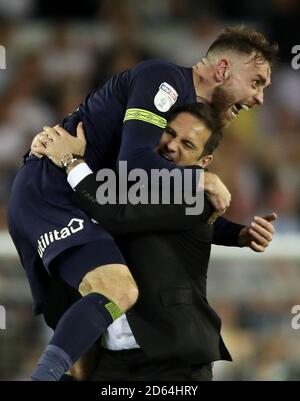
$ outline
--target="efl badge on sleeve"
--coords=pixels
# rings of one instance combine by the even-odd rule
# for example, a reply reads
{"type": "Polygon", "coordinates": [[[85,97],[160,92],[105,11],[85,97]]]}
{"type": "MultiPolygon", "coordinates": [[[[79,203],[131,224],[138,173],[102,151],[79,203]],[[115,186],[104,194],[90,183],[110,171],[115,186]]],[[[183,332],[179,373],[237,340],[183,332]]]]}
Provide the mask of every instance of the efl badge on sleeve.
{"type": "Polygon", "coordinates": [[[160,84],[159,89],[154,98],[154,104],[157,109],[162,112],[167,112],[175,103],[177,99],[178,95],[176,91],[172,86],[165,82],[164,82],[160,84]]]}

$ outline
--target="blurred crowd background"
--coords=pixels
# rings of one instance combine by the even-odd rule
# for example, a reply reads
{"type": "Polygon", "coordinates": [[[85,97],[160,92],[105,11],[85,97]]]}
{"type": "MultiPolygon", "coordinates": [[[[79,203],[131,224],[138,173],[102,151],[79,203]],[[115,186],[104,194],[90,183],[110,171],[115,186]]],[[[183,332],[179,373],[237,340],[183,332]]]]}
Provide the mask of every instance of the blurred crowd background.
{"type": "MultiPolygon", "coordinates": [[[[219,174],[232,193],[232,204],[227,214],[228,218],[247,224],[254,215],[275,211],[280,216],[275,225],[278,235],[300,234],[300,71],[292,68],[292,47],[300,43],[298,26],[300,21],[300,3],[296,0],[241,0],[237,1],[213,0],[86,0],[82,2],[71,2],[60,0],[0,0],[0,44],[6,48],[6,70],[0,70],[0,229],[6,231],[6,207],[13,178],[34,135],[41,131],[42,126],[60,122],[64,116],[75,110],[89,92],[105,82],[112,75],[148,58],[163,58],[181,65],[191,66],[201,59],[209,45],[223,28],[231,24],[244,23],[260,30],[280,45],[280,60],[272,75],[272,84],[265,94],[265,105],[259,109],[241,113],[226,132],[211,169],[219,174]]],[[[299,334],[291,326],[291,306],[297,303],[297,292],[300,282],[300,252],[298,258],[257,259],[224,261],[217,259],[211,263],[210,298],[224,322],[224,334],[236,363],[216,366],[216,380],[300,380],[299,334]]],[[[7,330],[0,332],[0,380],[25,378],[37,358],[47,335],[41,319],[32,318],[30,296],[24,275],[17,260],[0,255],[0,303],[7,307],[7,330]]]]}

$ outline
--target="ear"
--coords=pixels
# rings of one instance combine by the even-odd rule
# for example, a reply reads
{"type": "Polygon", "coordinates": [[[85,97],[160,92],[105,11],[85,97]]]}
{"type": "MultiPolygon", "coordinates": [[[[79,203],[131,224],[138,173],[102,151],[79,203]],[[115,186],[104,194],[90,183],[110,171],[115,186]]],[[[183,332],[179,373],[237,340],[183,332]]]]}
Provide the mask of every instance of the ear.
{"type": "Polygon", "coordinates": [[[208,167],[209,163],[210,165],[213,159],[213,155],[208,155],[203,157],[199,160],[198,164],[199,166],[204,168],[208,167]]]}
{"type": "Polygon", "coordinates": [[[217,83],[221,84],[227,79],[229,75],[229,71],[230,65],[229,60],[223,58],[218,60],[215,66],[215,71],[214,76],[217,83]]]}

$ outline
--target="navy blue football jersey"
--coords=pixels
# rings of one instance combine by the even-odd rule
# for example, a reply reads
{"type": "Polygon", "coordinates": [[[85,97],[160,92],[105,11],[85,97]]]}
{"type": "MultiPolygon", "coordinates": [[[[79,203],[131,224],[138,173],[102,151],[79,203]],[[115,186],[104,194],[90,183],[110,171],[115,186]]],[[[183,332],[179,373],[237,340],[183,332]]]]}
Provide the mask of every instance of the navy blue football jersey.
{"type": "Polygon", "coordinates": [[[173,169],[175,164],[154,153],[154,147],[158,143],[167,119],[168,115],[175,107],[195,102],[196,98],[193,80],[192,68],[181,67],[161,60],[149,60],[141,63],[129,70],[120,73],[112,78],[102,87],[89,95],[84,103],[73,113],[64,120],[63,124],[65,128],[75,134],[77,122],[83,121],[87,139],[87,148],[86,159],[91,168],[96,171],[104,167],[114,167],[117,160],[127,161],[129,170],[136,168],[142,168],[148,171],[152,168],[162,168],[173,169]]]}

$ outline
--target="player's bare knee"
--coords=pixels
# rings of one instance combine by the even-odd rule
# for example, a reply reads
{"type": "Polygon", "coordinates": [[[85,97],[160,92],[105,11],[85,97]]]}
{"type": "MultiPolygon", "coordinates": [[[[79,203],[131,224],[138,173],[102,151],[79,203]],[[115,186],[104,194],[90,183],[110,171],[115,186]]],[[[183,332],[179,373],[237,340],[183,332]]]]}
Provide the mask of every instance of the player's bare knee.
{"type": "Polygon", "coordinates": [[[138,297],[138,288],[127,266],[123,265],[112,264],[110,265],[100,266],[86,274],[80,284],[79,289],[80,293],[84,296],[94,292],[100,293],[108,298],[118,305],[120,309],[124,312],[134,305],[138,297]]]}
{"type": "Polygon", "coordinates": [[[137,301],[139,294],[138,288],[135,282],[133,281],[128,281],[127,286],[127,290],[124,297],[124,302],[126,306],[126,310],[130,309],[137,301]]]}

